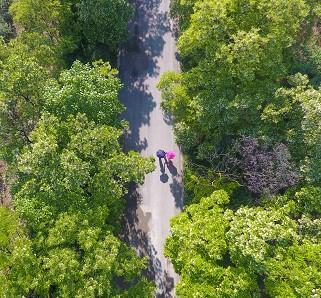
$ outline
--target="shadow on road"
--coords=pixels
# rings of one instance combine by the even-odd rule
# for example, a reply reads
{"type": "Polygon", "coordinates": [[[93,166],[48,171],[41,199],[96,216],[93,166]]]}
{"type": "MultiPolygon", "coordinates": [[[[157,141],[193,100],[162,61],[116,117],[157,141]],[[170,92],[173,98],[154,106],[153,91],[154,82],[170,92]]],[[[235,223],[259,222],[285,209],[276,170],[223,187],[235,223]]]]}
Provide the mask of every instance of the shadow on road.
{"type": "Polygon", "coordinates": [[[172,176],[177,176],[178,174],[177,168],[176,168],[171,160],[170,159],[167,163],[167,167],[172,176]]]}
{"type": "Polygon", "coordinates": [[[156,62],[161,55],[165,43],[164,38],[164,34],[171,31],[170,23],[168,14],[159,11],[160,0],[150,0],[148,1],[139,0],[132,1],[135,8],[135,15],[132,22],[129,25],[130,37],[128,42],[123,45],[120,55],[120,76],[124,86],[121,92],[121,100],[127,109],[122,115],[129,123],[129,128],[125,135],[126,143],[125,150],[135,150],[140,152],[148,147],[147,139],[141,140],[139,133],[140,126],[150,124],[150,114],[156,106],[156,104],[146,84],[148,78],[159,77],[159,67],[156,62]]]}
{"type": "Polygon", "coordinates": [[[149,263],[148,269],[144,273],[149,279],[155,281],[158,289],[162,293],[158,293],[156,297],[161,298],[169,298],[173,297],[169,293],[174,289],[174,280],[163,271],[161,263],[157,256],[157,252],[151,242],[151,241],[147,233],[148,229],[148,223],[151,217],[149,212],[144,213],[139,206],[141,201],[141,197],[135,184],[130,184],[129,191],[126,197],[126,207],[122,222],[123,227],[122,232],[121,239],[134,248],[141,257],[145,256],[148,257],[149,263]]]}
{"type": "Polygon", "coordinates": [[[175,200],[175,206],[181,210],[183,209],[183,192],[181,182],[178,178],[179,177],[173,177],[173,181],[170,185],[170,190],[175,200]]]}
{"type": "Polygon", "coordinates": [[[173,118],[171,114],[164,112],[163,113],[163,118],[164,122],[168,125],[173,125],[173,118]]]}
{"type": "Polygon", "coordinates": [[[162,173],[160,176],[160,181],[163,183],[167,183],[169,179],[169,177],[166,173],[162,173]]]}
{"type": "MultiPolygon", "coordinates": [[[[150,125],[151,115],[156,106],[156,102],[151,92],[155,93],[155,80],[157,80],[160,74],[160,69],[158,63],[159,59],[162,55],[165,43],[164,37],[171,29],[168,13],[162,12],[160,8],[161,0],[130,0],[135,8],[135,14],[132,21],[129,25],[130,36],[128,42],[123,45],[120,55],[119,64],[120,77],[124,86],[120,95],[122,103],[126,106],[126,110],[121,117],[128,121],[128,129],[125,133],[124,140],[124,150],[135,150],[139,152],[144,151],[149,145],[147,139],[140,136],[140,129],[144,126],[150,125]]],[[[131,185],[126,200],[126,206],[123,221],[123,240],[136,249],[137,253],[141,256],[146,256],[150,259],[148,269],[145,273],[150,279],[155,281],[158,291],[157,297],[163,298],[170,298],[174,285],[174,279],[168,275],[166,271],[162,268],[162,264],[155,248],[152,244],[148,233],[149,229],[148,224],[151,218],[151,213],[144,211],[140,205],[142,199],[137,190],[135,185],[131,185]]],[[[169,184],[170,189],[174,196],[176,205],[180,204],[178,197],[179,193],[179,184],[173,179],[173,183],[169,184]]],[[[169,178],[164,169],[161,172],[160,182],[167,183],[169,178]]],[[[172,120],[168,117],[166,123],[168,124],[172,120]]]]}
{"type": "MultiPolygon", "coordinates": [[[[166,165],[166,167],[171,175],[172,176],[172,180],[173,182],[168,186],[170,186],[170,190],[174,198],[175,202],[175,206],[181,210],[182,210],[183,206],[183,192],[181,180],[181,175],[179,175],[177,169],[171,160],[167,160],[169,161],[165,161],[166,165]]],[[[164,165],[160,159],[160,167],[161,173],[160,180],[164,183],[168,182],[168,177],[166,173],[165,172],[166,170],[164,165]],[[165,174],[167,177],[167,179],[164,178],[165,174]]]]}

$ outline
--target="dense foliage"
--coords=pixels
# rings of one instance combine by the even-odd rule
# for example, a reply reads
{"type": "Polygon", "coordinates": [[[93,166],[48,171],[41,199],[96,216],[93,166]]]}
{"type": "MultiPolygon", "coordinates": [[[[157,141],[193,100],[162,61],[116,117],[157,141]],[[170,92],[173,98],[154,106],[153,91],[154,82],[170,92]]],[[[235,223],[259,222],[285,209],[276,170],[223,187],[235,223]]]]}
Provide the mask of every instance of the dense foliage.
{"type": "Polygon", "coordinates": [[[230,200],[224,190],[216,191],[209,197],[201,199],[200,203],[191,205],[181,214],[172,220],[171,227],[172,234],[166,244],[166,252],[173,262],[175,268],[182,278],[177,288],[178,296],[183,297],[258,297],[266,295],[270,297],[307,297],[311,296],[318,297],[321,293],[320,227],[321,222],[318,216],[312,215],[316,212],[320,212],[320,203],[315,210],[312,206],[311,213],[303,212],[302,199],[309,200],[314,194],[319,193],[315,199],[320,200],[320,189],[304,189],[292,196],[275,199],[286,203],[282,206],[256,207],[242,207],[235,211],[225,207],[230,200]]]}
{"type": "Polygon", "coordinates": [[[135,152],[123,153],[119,140],[126,125],[119,117],[124,108],[118,98],[121,84],[116,71],[110,64],[101,60],[85,64],[75,60],[69,69],[64,69],[72,56],[84,54],[89,46],[93,48],[99,44],[105,44],[114,55],[119,44],[126,36],[126,24],[133,10],[127,1],[107,1],[13,0],[10,8],[8,0],[1,4],[1,17],[10,10],[17,36],[9,41],[10,34],[3,31],[3,21],[0,17],[0,33],[4,38],[0,40],[0,156],[9,165],[7,175],[11,184],[12,202],[10,208],[0,207],[0,297],[150,297],[154,289],[153,284],[141,275],[147,263],[145,258],[139,258],[134,251],[119,239],[120,222],[125,201],[128,183],[142,183],[146,174],[154,169],[152,159],[142,158],[135,152]]]}
{"type": "Polygon", "coordinates": [[[127,34],[127,23],[132,14],[132,8],[127,0],[83,0],[79,1],[78,12],[80,27],[83,35],[89,43],[98,43],[107,44],[111,50],[116,50],[120,42],[123,41],[127,34]]]}
{"type": "Polygon", "coordinates": [[[48,82],[43,93],[44,109],[33,130],[28,136],[28,142],[17,157],[17,181],[14,186],[13,193],[16,211],[31,236],[23,242],[28,248],[31,257],[25,265],[33,268],[33,272],[20,271],[20,260],[14,261],[14,251],[9,250],[8,263],[4,263],[1,269],[3,291],[17,295],[25,295],[29,294],[45,296],[49,295],[83,297],[126,295],[134,295],[137,291],[148,294],[153,289],[145,279],[137,279],[145,265],[145,260],[137,258],[136,254],[115,236],[119,232],[120,218],[124,203],[123,198],[128,182],[142,183],[145,174],[154,169],[150,160],[144,159],[134,152],[123,153],[118,141],[122,133],[121,124],[117,117],[123,108],[116,99],[120,85],[114,70],[106,63],[95,63],[93,67],[75,62],[71,69],[62,73],[57,81],[53,80],[48,82]],[[21,276],[17,281],[12,275],[16,270],[21,276]],[[26,285],[22,280],[30,280],[26,285]]]}
{"type": "Polygon", "coordinates": [[[6,38],[6,39],[10,38],[14,34],[14,30],[11,17],[8,10],[9,10],[9,6],[11,2],[11,0],[1,0],[0,3],[0,36],[6,38]]]}
{"type": "Polygon", "coordinates": [[[45,39],[44,44],[49,44],[53,46],[57,56],[61,58],[72,57],[77,57],[85,60],[90,59],[95,55],[95,48],[101,44],[106,46],[105,50],[110,52],[105,54],[114,59],[119,45],[123,41],[127,34],[127,24],[132,14],[132,6],[125,0],[109,1],[111,0],[97,0],[93,1],[83,0],[13,0],[10,10],[17,29],[20,33],[37,34],[45,39]]]}
{"type": "Polygon", "coordinates": [[[178,19],[180,32],[178,48],[182,63],[182,73],[169,72],[163,75],[159,84],[163,99],[162,105],[164,110],[173,114],[177,140],[187,155],[185,166],[185,189],[187,206],[183,212],[171,221],[171,235],[166,242],[166,253],[182,278],[177,287],[179,297],[319,297],[321,293],[321,262],[320,213],[321,199],[320,186],[321,136],[320,39],[321,7],[319,1],[310,0],[226,0],[222,1],[208,0],[173,0],[171,14],[178,19]]]}
{"type": "MultiPolygon", "coordinates": [[[[312,27],[316,22],[316,6],[300,0],[290,1],[255,1],[241,1],[231,0],[222,2],[214,1],[196,1],[189,26],[182,33],[178,42],[179,51],[182,58],[184,72],[180,74],[166,73],[159,84],[164,99],[163,106],[165,110],[174,113],[177,138],[185,150],[198,155],[203,159],[214,150],[226,150],[232,140],[244,135],[249,135],[267,139],[271,142],[283,142],[295,147],[298,142],[296,133],[314,125],[312,112],[308,108],[317,100],[303,95],[292,106],[290,99],[285,101],[283,97],[290,97],[291,90],[298,94],[298,89],[315,94],[315,99],[320,91],[310,84],[305,91],[301,86],[307,82],[304,75],[289,76],[293,71],[293,61],[300,49],[296,44],[299,40],[299,34],[309,34],[302,31],[301,26],[312,27]],[[285,127],[291,108],[296,115],[289,127],[285,127]],[[274,106],[279,103],[285,105],[280,109],[274,106]],[[290,83],[294,84],[292,89],[288,89],[290,83]]],[[[315,150],[315,140],[313,144],[305,142],[301,151],[291,148],[290,153],[294,155],[296,161],[306,167],[305,159],[310,159],[310,150],[315,150]]],[[[307,44],[312,39],[317,39],[311,33],[302,43],[307,44]]]]}

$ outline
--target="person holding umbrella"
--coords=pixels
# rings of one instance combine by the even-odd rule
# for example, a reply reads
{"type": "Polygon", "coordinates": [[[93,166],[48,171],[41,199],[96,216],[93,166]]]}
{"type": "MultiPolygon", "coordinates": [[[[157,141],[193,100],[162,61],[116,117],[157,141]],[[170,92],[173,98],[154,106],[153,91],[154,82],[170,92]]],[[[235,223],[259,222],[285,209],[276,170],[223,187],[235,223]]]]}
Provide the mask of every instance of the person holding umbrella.
{"type": "Polygon", "coordinates": [[[160,159],[164,158],[164,160],[166,156],[166,152],[164,150],[160,149],[156,152],[156,156],[160,159]]]}
{"type": "Polygon", "coordinates": [[[165,172],[165,166],[162,161],[162,159],[164,159],[166,166],[167,164],[168,169],[173,176],[176,176],[177,174],[177,170],[175,166],[173,165],[172,161],[175,157],[176,155],[175,151],[170,150],[172,151],[165,152],[164,150],[161,149],[157,150],[156,155],[159,159],[160,169],[162,174],[161,177],[160,176],[162,182],[165,183],[168,181],[168,177],[165,172]]]}
{"type": "Polygon", "coordinates": [[[168,160],[172,160],[174,159],[176,155],[175,151],[169,150],[171,151],[165,152],[164,150],[160,149],[156,152],[156,156],[160,159],[164,158],[166,162],[168,158],[168,160]]]}
{"type": "Polygon", "coordinates": [[[160,180],[161,182],[166,183],[168,180],[168,176],[165,172],[165,166],[163,162],[162,163],[162,159],[163,157],[166,165],[167,163],[166,156],[166,152],[164,150],[160,149],[156,152],[156,156],[159,158],[160,172],[161,170],[160,180]]]}

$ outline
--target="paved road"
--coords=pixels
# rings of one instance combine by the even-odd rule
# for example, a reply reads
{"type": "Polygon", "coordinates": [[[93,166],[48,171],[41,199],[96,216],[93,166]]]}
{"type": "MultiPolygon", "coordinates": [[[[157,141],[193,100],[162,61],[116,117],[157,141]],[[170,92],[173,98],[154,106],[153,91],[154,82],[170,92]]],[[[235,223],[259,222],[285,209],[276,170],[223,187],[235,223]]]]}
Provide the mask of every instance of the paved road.
{"type": "Polygon", "coordinates": [[[171,218],[181,210],[183,202],[183,196],[181,184],[182,166],[182,156],[174,140],[170,117],[163,114],[160,108],[161,95],[156,86],[162,73],[169,70],[179,71],[179,65],[175,57],[176,51],[175,40],[169,16],[169,6],[170,0],[136,0],[135,4],[135,17],[130,25],[131,37],[128,43],[124,46],[120,56],[120,74],[124,87],[121,98],[127,109],[124,116],[129,122],[130,126],[126,140],[127,149],[133,149],[139,151],[142,156],[154,156],[157,149],[161,148],[165,150],[175,150],[178,154],[171,166],[165,166],[165,173],[161,173],[163,165],[156,161],[157,169],[146,177],[144,185],[137,189],[132,189],[128,202],[126,218],[126,238],[137,250],[142,255],[149,255],[150,265],[148,273],[156,282],[158,290],[157,297],[174,297],[173,289],[179,277],[174,273],[171,263],[163,256],[163,250],[165,239],[169,233],[169,223],[171,218]]]}

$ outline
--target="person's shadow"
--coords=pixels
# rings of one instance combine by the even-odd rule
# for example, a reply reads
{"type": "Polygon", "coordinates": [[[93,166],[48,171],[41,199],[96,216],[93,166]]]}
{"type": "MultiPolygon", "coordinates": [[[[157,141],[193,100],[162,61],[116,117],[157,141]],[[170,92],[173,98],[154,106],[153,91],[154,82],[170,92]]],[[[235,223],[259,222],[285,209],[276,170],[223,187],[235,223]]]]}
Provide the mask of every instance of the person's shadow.
{"type": "Polygon", "coordinates": [[[176,168],[171,160],[167,160],[169,161],[166,161],[166,164],[168,169],[172,176],[176,176],[178,173],[177,168],[176,168]]]}
{"type": "Polygon", "coordinates": [[[163,184],[164,183],[168,182],[169,177],[168,176],[165,172],[165,167],[164,163],[163,163],[161,158],[159,158],[160,172],[161,170],[160,180],[163,184]]]}

